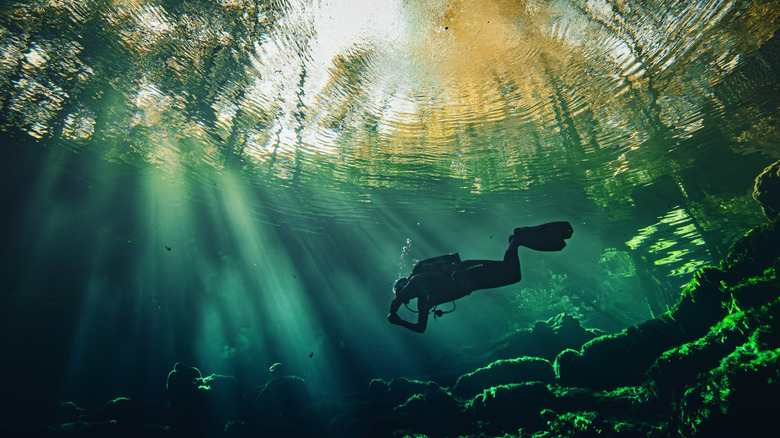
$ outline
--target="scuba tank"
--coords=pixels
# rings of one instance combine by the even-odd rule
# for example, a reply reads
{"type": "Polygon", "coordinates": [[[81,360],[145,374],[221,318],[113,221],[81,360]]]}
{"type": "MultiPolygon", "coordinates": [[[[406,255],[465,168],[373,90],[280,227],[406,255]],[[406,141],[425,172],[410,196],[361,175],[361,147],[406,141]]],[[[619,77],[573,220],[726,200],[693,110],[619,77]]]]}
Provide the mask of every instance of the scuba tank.
{"type": "Polygon", "coordinates": [[[439,256],[423,260],[417,263],[414,267],[409,277],[422,273],[431,272],[440,272],[450,276],[454,273],[457,267],[462,262],[458,253],[452,253],[445,255],[439,256]]]}
{"type": "MultiPolygon", "coordinates": [[[[441,273],[449,277],[454,277],[456,271],[461,262],[460,257],[458,253],[452,253],[423,260],[417,263],[413,268],[409,276],[406,280],[410,279],[415,275],[423,273],[436,272],[441,273]]],[[[455,304],[453,300],[453,308],[446,311],[441,310],[434,306],[429,309],[429,313],[433,315],[434,319],[442,316],[455,310],[455,304]]],[[[418,312],[409,308],[408,303],[404,303],[411,312],[416,313],[418,312]]]]}

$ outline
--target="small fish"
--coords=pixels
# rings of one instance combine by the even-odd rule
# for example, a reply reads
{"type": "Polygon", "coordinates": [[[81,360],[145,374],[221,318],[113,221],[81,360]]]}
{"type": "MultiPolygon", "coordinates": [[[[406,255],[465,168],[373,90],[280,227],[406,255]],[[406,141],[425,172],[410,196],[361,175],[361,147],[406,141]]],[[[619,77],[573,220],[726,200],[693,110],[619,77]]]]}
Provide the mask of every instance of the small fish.
{"type": "Polygon", "coordinates": [[[170,247],[166,245],[165,247],[167,251],[171,251],[171,248],[170,247]]]}
{"type": "Polygon", "coordinates": [[[131,244],[135,242],[136,240],[136,238],[133,238],[127,241],[127,242],[131,244]]]}
{"type": "Polygon", "coordinates": [[[281,363],[277,363],[279,362],[273,364],[269,367],[269,371],[271,372],[275,372],[278,367],[281,366],[281,363]]]}
{"type": "Polygon", "coordinates": [[[314,353],[312,352],[310,353],[309,353],[308,357],[311,358],[313,357],[314,353]]]}

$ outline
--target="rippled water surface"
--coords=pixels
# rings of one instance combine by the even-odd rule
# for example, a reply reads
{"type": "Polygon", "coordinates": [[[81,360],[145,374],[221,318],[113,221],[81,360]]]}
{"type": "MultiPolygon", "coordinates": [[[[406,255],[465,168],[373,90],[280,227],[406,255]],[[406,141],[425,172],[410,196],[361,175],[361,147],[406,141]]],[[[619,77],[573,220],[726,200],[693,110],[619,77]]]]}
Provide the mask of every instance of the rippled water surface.
{"type": "MultiPolygon", "coordinates": [[[[564,310],[608,331],[666,311],[697,268],[720,259],[733,239],[764,220],[750,194],[755,175],[780,156],[778,82],[780,5],[777,1],[459,0],[183,1],[167,0],[35,0],[0,5],[0,122],[3,132],[7,245],[3,249],[4,288],[13,292],[14,310],[36,316],[41,308],[26,303],[55,289],[79,297],[75,304],[55,295],[35,301],[79,316],[52,322],[75,339],[61,367],[73,372],[85,359],[98,331],[132,336],[125,354],[138,358],[149,344],[167,352],[160,360],[184,358],[219,369],[249,362],[284,362],[314,350],[332,351],[342,370],[428,342],[427,348],[454,337],[475,344],[564,310]],[[383,320],[393,279],[408,272],[414,260],[457,250],[466,258],[499,258],[512,228],[550,220],[570,220],[576,236],[561,254],[523,253],[524,281],[517,287],[462,306],[422,340],[411,341],[383,320]]],[[[414,359],[375,374],[418,368],[414,359]]],[[[50,340],[45,328],[37,341],[50,340]]]]}

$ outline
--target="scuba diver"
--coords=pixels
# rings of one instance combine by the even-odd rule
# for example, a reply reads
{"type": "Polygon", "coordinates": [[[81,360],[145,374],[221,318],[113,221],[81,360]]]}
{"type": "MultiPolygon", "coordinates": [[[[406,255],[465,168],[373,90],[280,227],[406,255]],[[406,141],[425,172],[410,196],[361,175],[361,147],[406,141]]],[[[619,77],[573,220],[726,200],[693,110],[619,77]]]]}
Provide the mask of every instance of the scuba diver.
{"type": "Polygon", "coordinates": [[[424,260],[416,264],[408,278],[397,279],[393,287],[395,295],[390,307],[390,312],[387,318],[392,324],[399,325],[418,333],[422,333],[426,330],[429,314],[439,317],[454,310],[454,301],[470,294],[475,290],[495,288],[510,285],[520,281],[521,272],[517,248],[523,246],[540,251],[560,251],[566,244],[565,239],[570,238],[573,232],[571,225],[567,222],[552,222],[532,227],[517,227],[509,238],[509,246],[506,250],[502,261],[492,260],[471,260],[461,261],[458,253],[449,254],[424,260]],[[409,301],[416,298],[418,321],[414,323],[403,320],[397,313],[402,303],[408,307],[409,301]],[[448,311],[438,310],[437,305],[453,302],[453,309],[448,311]]]}

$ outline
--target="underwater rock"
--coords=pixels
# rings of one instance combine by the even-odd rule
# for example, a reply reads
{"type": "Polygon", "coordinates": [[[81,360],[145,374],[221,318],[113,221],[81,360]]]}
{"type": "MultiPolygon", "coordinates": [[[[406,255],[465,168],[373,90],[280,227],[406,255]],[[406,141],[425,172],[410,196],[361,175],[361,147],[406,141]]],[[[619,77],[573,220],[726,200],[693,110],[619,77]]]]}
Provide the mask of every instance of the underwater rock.
{"type": "Polygon", "coordinates": [[[484,390],[482,394],[478,395],[468,402],[466,408],[474,416],[476,420],[488,423],[484,428],[490,433],[515,431],[519,428],[537,429],[546,423],[541,414],[542,410],[551,408],[554,404],[555,397],[547,385],[540,382],[526,383],[503,385],[484,390]]]}
{"type": "Polygon", "coordinates": [[[780,259],[775,262],[777,268],[774,267],[767,270],[761,276],[757,276],[731,288],[730,293],[731,301],[726,303],[730,310],[743,309],[753,309],[758,308],[769,303],[778,296],[780,289],[780,280],[777,276],[777,269],[780,268],[780,259]]]}
{"type": "Polygon", "coordinates": [[[411,397],[415,395],[443,389],[442,387],[433,382],[426,382],[403,378],[397,378],[387,382],[381,379],[373,379],[369,385],[369,399],[374,403],[380,406],[389,407],[395,407],[405,402],[411,397]]]}
{"type": "Polygon", "coordinates": [[[199,436],[211,436],[224,428],[225,423],[238,417],[242,404],[241,390],[237,381],[233,377],[213,374],[204,378],[197,368],[177,362],[168,376],[166,384],[170,402],[170,426],[178,435],[199,436]]]}
{"type": "Polygon", "coordinates": [[[661,353],[679,344],[686,336],[679,326],[669,315],[665,315],[628,328],[619,333],[600,337],[585,344],[580,351],[566,350],[555,359],[556,382],[563,386],[576,386],[594,389],[611,389],[623,386],[634,386],[642,382],[644,373],[661,353]]]}
{"type": "Polygon", "coordinates": [[[394,426],[411,430],[428,435],[439,436],[449,436],[461,434],[465,427],[470,423],[469,419],[463,412],[461,406],[449,391],[442,388],[438,388],[419,394],[414,395],[401,405],[393,409],[391,419],[394,426]]]}
{"type": "Polygon", "coordinates": [[[490,362],[500,358],[528,357],[537,357],[553,361],[558,354],[567,349],[578,349],[587,342],[604,334],[600,329],[586,329],[582,327],[577,319],[570,315],[562,313],[544,321],[536,321],[531,329],[520,329],[509,335],[497,344],[491,347],[490,357],[484,359],[481,363],[490,362]]]}
{"type": "MultiPolygon", "coordinates": [[[[736,290],[739,296],[748,297],[755,303],[764,303],[774,295],[778,289],[774,280],[760,281],[754,280],[741,288],[729,290],[724,279],[739,277],[730,271],[708,266],[697,272],[690,284],[682,293],[680,300],[672,311],[658,317],[628,328],[619,333],[600,337],[586,343],[579,351],[569,350],[563,352],[555,359],[555,367],[558,383],[564,386],[579,386],[596,389],[606,389],[640,384],[646,377],[645,373],[660,355],[666,351],[697,340],[708,333],[710,328],[725,318],[730,310],[723,303],[741,301],[731,295],[736,290]]],[[[755,240],[755,238],[745,237],[740,242],[755,240]]],[[[763,272],[765,268],[750,268],[754,271],[763,272]]]]}
{"type": "Polygon", "coordinates": [[[85,411],[74,403],[61,401],[51,396],[39,394],[29,394],[21,396],[11,390],[0,390],[0,432],[2,432],[2,425],[24,426],[32,424],[45,425],[51,425],[76,421],[81,418],[85,411]]]}
{"type": "Polygon", "coordinates": [[[373,432],[367,436],[381,436],[388,435],[394,430],[414,431],[436,436],[444,436],[456,435],[468,425],[468,421],[462,412],[462,407],[450,391],[433,382],[427,382],[397,377],[389,382],[379,379],[371,380],[369,387],[369,400],[372,407],[380,412],[385,411],[387,415],[362,415],[363,420],[343,418],[339,420],[338,428],[342,433],[347,426],[351,426],[349,430],[353,430],[359,424],[363,430],[369,430],[373,432]],[[370,424],[366,424],[366,418],[371,418],[370,424]]]}
{"type": "Polygon", "coordinates": [[[590,411],[570,412],[559,415],[546,411],[542,414],[548,421],[550,436],[575,438],[576,437],[595,437],[606,436],[639,437],[668,436],[660,426],[628,418],[609,418],[598,412],[590,411]]]}
{"type": "MultiPolygon", "coordinates": [[[[48,429],[46,434],[36,434],[40,437],[46,436],[57,437],[122,437],[145,438],[163,438],[183,436],[174,434],[165,426],[158,424],[130,425],[114,421],[102,421],[98,422],[76,421],[77,422],[66,423],[48,429]]],[[[31,435],[21,435],[26,437],[31,435]]]]}
{"type": "Polygon", "coordinates": [[[151,408],[144,402],[125,397],[120,397],[105,404],[102,409],[100,418],[104,421],[117,421],[115,422],[131,425],[142,425],[152,422],[151,408]]]}
{"type": "Polygon", "coordinates": [[[692,437],[727,436],[762,436],[776,427],[776,416],[780,409],[780,350],[758,351],[751,344],[745,344],[724,359],[719,367],[715,369],[682,396],[675,419],[681,436],[692,437]]]}
{"type": "Polygon", "coordinates": [[[284,376],[282,377],[274,378],[263,386],[252,403],[251,411],[253,412],[255,417],[270,416],[278,418],[295,418],[299,417],[303,411],[312,401],[308,388],[305,382],[302,378],[294,376],[284,376]]]}
{"type": "Polygon", "coordinates": [[[533,357],[522,357],[514,359],[498,360],[485,367],[477,369],[473,372],[462,375],[458,378],[453,388],[453,393],[459,396],[472,396],[482,391],[486,388],[513,383],[520,383],[537,381],[545,383],[552,383],[556,377],[551,362],[545,359],[533,357]]]}
{"type": "Polygon", "coordinates": [[[283,421],[261,422],[253,421],[249,422],[245,421],[231,421],[226,423],[223,434],[222,432],[213,436],[228,438],[251,438],[258,437],[291,438],[314,436],[308,423],[299,421],[283,421]]]}
{"type": "Polygon", "coordinates": [[[780,161],[777,161],[763,170],[763,172],[756,177],[753,194],[754,199],[760,203],[767,218],[771,221],[776,221],[780,214],[780,161]]]}
{"type": "Polygon", "coordinates": [[[720,265],[722,271],[724,271],[723,279],[729,287],[741,283],[751,278],[761,275],[769,267],[773,265],[778,266],[777,260],[780,256],[780,234],[777,227],[777,221],[754,229],[736,241],[720,265]]]}
{"type": "MultiPolygon", "coordinates": [[[[780,347],[780,331],[773,320],[780,310],[780,300],[776,297],[774,301],[766,305],[731,314],[718,324],[705,336],[693,342],[679,346],[662,354],[648,371],[650,386],[660,398],[667,399],[676,395],[682,395],[696,380],[698,376],[705,375],[718,368],[724,359],[738,350],[747,346],[756,351],[774,350],[780,347]]],[[[774,284],[775,296],[780,290],[780,285],[774,284]]],[[[777,284],[777,277],[771,277],[777,284]]]]}
{"type": "Polygon", "coordinates": [[[325,422],[326,426],[318,429],[313,436],[339,437],[380,437],[389,436],[400,427],[392,419],[392,413],[378,408],[375,404],[356,402],[351,403],[345,403],[336,411],[325,410],[319,412],[319,415],[325,415],[329,416],[329,421],[325,422]]]}
{"type": "Polygon", "coordinates": [[[624,416],[637,418],[658,413],[659,408],[654,401],[653,395],[644,386],[624,387],[609,391],[596,391],[583,388],[576,388],[551,386],[551,390],[555,396],[555,400],[550,409],[556,412],[574,412],[596,410],[614,416],[624,416]]]}
{"type": "Polygon", "coordinates": [[[643,418],[649,421],[638,430],[639,434],[659,432],[659,427],[680,432],[683,436],[748,436],[764,428],[768,429],[772,411],[777,412],[780,393],[778,374],[778,351],[780,336],[775,316],[780,309],[780,281],[776,275],[780,264],[780,243],[775,222],[754,229],[736,242],[718,268],[706,267],[699,271],[683,293],[674,310],[660,317],[627,329],[621,333],[596,339],[585,344],[580,351],[568,350],[557,356],[555,364],[558,384],[579,387],[572,392],[557,395],[560,411],[565,413],[549,423],[553,435],[582,436],[592,434],[592,424],[606,435],[621,435],[627,431],[615,429],[611,418],[643,418]],[[615,410],[603,405],[599,395],[581,388],[608,388],[629,384],[652,388],[653,397],[635,400],[636,406],[615,406],[615,410]],[[662,406],[675,406],[673,425],[663,426],[662,406]],[[578,411],[594,411],[592,418],[581,417],[578,411]]]}
{"type": "Polygon", "coordinates": [[[679,340],[678,345],[697,339],[706,334],[711,327],[727,315],[727,310],[722,306],[728,294],[723,283],[726,274],[722,270],[712,267],[705,267],[696,273],[692,280],[682,293],[680,298],[669,316],[677,324],[684,334],[679,340]]]}
{"type": "Polygon", "coordinates": [[[173,369],[168,375],[166,385],[170,400],[172,404],[186,404],[191,402],[193,398],[198,397],[199,391],[208,390],[208,387],[204,386],[201,372],[195,367],[176,362],[173,369]]]}
{"type": "Polygon", "coordinates": [[[663,399],[682,394],[687,386],[694,382],[699,374],[707,372],[716,367],[722,358],[731,353],[737,346],[742,345],[748,338],[732,324],[717,329],[713,330],[705,336],[695,341],[681,345],[663,353],[655,362],[647,372],[647,376],[654,393],[659,397],[663,399]]]}

